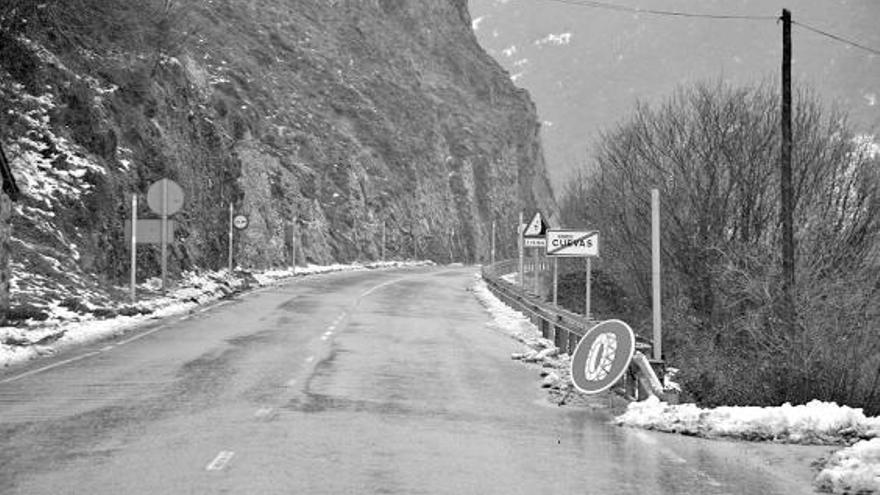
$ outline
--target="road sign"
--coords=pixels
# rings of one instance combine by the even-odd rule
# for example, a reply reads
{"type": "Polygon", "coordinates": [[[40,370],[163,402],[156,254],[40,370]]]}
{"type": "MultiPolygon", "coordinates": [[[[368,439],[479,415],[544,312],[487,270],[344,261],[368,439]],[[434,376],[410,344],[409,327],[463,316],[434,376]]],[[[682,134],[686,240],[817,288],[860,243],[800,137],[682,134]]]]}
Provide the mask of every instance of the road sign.
{"type": "Polygon", "coordinates": [[[529,237],[525,237],[524,240],[524,247],[529,248],[542,248],[546,246],[546,239],[542,237],[534,237],[536,238],[529,237]]]}
{"type": "Polygon", "coordinates": [[[593,257],[598,256],[599,236],[599,231],[548,230],[547,234],[546,253],[548,256],[593,257]]]}
{"type": "Polygon", "coordinates": [[[249,223],[248,218],[244,215],[240,214],[233,217],[233,225],[236,229],[241,230],[246,229],[249,223]]]}
{"type": "Polygon", "coordinates": [[[589,394],[596,394],[609,388],[620,379],[627,370],[635,350],[635,338],[632,330],[625,322],[618,320],[606,320],[589,329],[577,346],[572,356],[570,373],[572,381],[576,388],[582,392],[589,394]]]}
{"type": "Polygon", "coordinates": [[[164,214],[168,215],[172,215],[179,211],[183,204],[184,196],[182,189],[177,183],[171,180],[163,178],[153,183],[149,188],[147,194],[147,201],[148,205],[153,212],[159,215],[163,215],[163,190],[166,196],[165,200],[166,206],[164,214]]]}
{"type": "Polygon", "coordinates": [[[523,236],[527,238],[532,237],[543,237],[547,230],[547,225],[544,221],[542,216],[540,212],[537,212],[532,219],[527,225],[523,232],[523,236]]]}
{"type": "MultiPolygon", "coordinates": [[[[136,236],[135,241],[139,244],[156,244],[161,243],[161,219],[138,219],[136,222],[136,236]]],[[[168,220],[166,224],[166,239],[173,239],[175,224],[173,220],[168,220]]],[[[131,220],[125,220],[124,225],[126,244],[131,244],[131,220]]]]}

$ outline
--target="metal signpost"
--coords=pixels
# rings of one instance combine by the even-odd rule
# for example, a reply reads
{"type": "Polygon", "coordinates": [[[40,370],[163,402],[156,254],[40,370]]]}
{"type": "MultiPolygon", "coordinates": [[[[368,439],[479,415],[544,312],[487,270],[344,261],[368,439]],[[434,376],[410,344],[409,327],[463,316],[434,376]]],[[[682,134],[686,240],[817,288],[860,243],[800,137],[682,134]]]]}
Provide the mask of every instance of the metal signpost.
{"type": "Polygon", "coordinates": [[[296,252],[297,248],[296,237],[296,218],[291,223],[291,260],[292,272],[295,276],[296,272],[296,252]]]}
{"type": "MultiPolygon", "coordinates": [[[[137,239],[136,232],[136,228],[132,230],[130,246],[131,254],[130,277],[130,296],[131,302],[133,305],[136,301],[136,245],[137,239]]],[[[131,224],[137,226],[137,194],[132,194],[132,215],[131,224]]]]}
{"type": "Polygon", "coordinates": [[[233,205],[230,202],[229,209],[229,217],[230,221],[229,232],[229,237],[228,268],[230,275],[233,270],[233,251],[234,229],[241,230],[246,229],[249,223],[247,216],[240,214],[234,215],[233,205]]]}
{"type": "MultiPolygon", "coordinates": [[[[546,235],[546,255],[554,257],[586,257],[585,304],[585,316],[589,321],[591,310],[591,258],[599,255],[599,231],[549,230],[546,235]]],[[[554,305],[555,299],[557,279],[554,274],[554,305]]]]}
{"type": "Polygon", "coordinates": [[[148,205],[152,211],[160,215],[161,223],[160,231],[161,239],[161,256],[162,278],[162,287],[163,291],[167,291],[167,247],[168,239],[167,230],[168,216],[172,215],[179,211],[183,204],[184,198],[183,192],[179,185],[175,182],[166,178],[163,178],[153,183],[148,190],[147,195],[147,199],[148,205]]]}
{"type": "Polygon", "coordinates": [[[606,390],[615,384],[624,374],[629,366],[635,351],[635,337],[633,331],[625,322],[618,320],[608,320],[600,323],[588,330],[577,346],[572,356],[570,374],[573,383],[577,389],[586,394],[595,394],[606,390]]]}
{"type": "Polygon", "coordinates": [[[523,213],[520,211],[519,217],[519,221],[517,225],[518,254],[519,261],[518,266],[519,284],[521,291],[524,287],[524,241],[522,235],[525,229],[525,225],[523,223],[523,213]]]}
{"type": "Polygon", "coordinates": [[[228,215],[229,220],[228,222],[229,226],[228,231],[228,273],[231,275],[233,271],[233,215],[234,213],[233,208],[234,208],[232,203],[229,204],[228,215]]]}
{"type": "MultiPolygon", "coordinates": [[[[548,230],[548,226],[540,212],[536,212],[530,221],[526,226],[522,233],[524,247],[537,248],[546,248],[546,243],[545,236],[548,230]]],[[[539,266],[538,249],[534,249],[532,258],[533,282],[533,288],[536,295],[539,291],[539,266]]]]}

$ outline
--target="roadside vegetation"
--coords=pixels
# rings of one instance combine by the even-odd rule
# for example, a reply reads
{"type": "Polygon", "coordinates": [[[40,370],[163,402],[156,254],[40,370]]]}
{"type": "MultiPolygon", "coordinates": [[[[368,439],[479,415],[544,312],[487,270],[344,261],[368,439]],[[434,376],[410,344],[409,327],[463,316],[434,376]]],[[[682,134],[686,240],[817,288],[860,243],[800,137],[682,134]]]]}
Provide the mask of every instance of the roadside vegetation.
{"type": "MultiPolygon", "coordinates": [[[[687,392],[701,405],[776,405],[786,402],[801,404],[817,399],[863,408],[871,416],[880,413],[880,259],[880,149],[872,137],[855,135],[840,112],[825,108],[809,90],[802,89],[796,94],[793,114],[797,316],[796,329],[788,332],[781,318],[781,284],[779,198],[780,111],[776,88],[766,85],[735,87],[720,83],[703,83],[680,89],[662,105],[639,104],[628,118],[602,136],[593,159],[570,182],[561,199],[564,225],[601,231],[602,257],[594,263],[596,313],[628,319],[639,332],[650,336],[651,281],[650,264],[650,189],[659,188],[661,196],[664,349],[666,360],[682,370],[678,377],[687,392]]],[[[582,301],[582,282],[573,275],[563,276],[561,301],[582,301]],[[566,280],[577,295],[566,290],[566,280]]]]}

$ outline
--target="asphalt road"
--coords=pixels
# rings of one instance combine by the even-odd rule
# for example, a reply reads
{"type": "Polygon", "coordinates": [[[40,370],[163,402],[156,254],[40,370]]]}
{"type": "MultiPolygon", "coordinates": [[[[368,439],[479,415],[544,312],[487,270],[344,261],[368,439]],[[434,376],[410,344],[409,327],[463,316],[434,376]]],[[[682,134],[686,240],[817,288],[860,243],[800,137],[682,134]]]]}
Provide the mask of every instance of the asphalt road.
{"type": "Polygon", "coordinates": [[[0,494],[411,494],[568,493],[591,494],[786,494],[811,492],[806,465],[812,452],[664,435],[613,426],[604,410],[553,406],[539,387],[537,369],[509,360],[510,353],[521,349],[515,341],[486,327],[487,313],[467,290],[477,269],[442,267],[328,274],[296,279],[280,286],[257,291],[184,318],[174,318],[113,340],[69,351],[61,356],[0,376],[0,494]]]}

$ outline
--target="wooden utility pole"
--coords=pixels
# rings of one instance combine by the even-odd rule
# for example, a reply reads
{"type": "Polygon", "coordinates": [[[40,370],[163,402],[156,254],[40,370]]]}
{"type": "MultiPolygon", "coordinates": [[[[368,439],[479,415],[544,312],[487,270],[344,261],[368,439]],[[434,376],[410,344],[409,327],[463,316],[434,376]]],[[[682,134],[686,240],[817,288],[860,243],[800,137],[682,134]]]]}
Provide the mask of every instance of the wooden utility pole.
{"type": "Polygon", "coordinates": [[[783,25],[782,91],[781,114],[781,128],[782,136],[780,166],[780,183],[781,191],[780,220],[782,228],[782,287],[783,291],[782,312],[784,323],[790,333],[795,329],[796,314],[795,309],[795,252],[793,232],[793,213],[792,162],[792,116],[791,71],[792,48],[791,37],[791,14],[789,10],[783,8],[781,20],[783,25]]]}
{"type": "Polygon", "coordinates": [[[653,358],[656,362],[662,360],[662,330],[661,307],[660,234],[660,216],[659,189],[651,189],[652,221],[652,296],[653,330],[653,358]]]}

